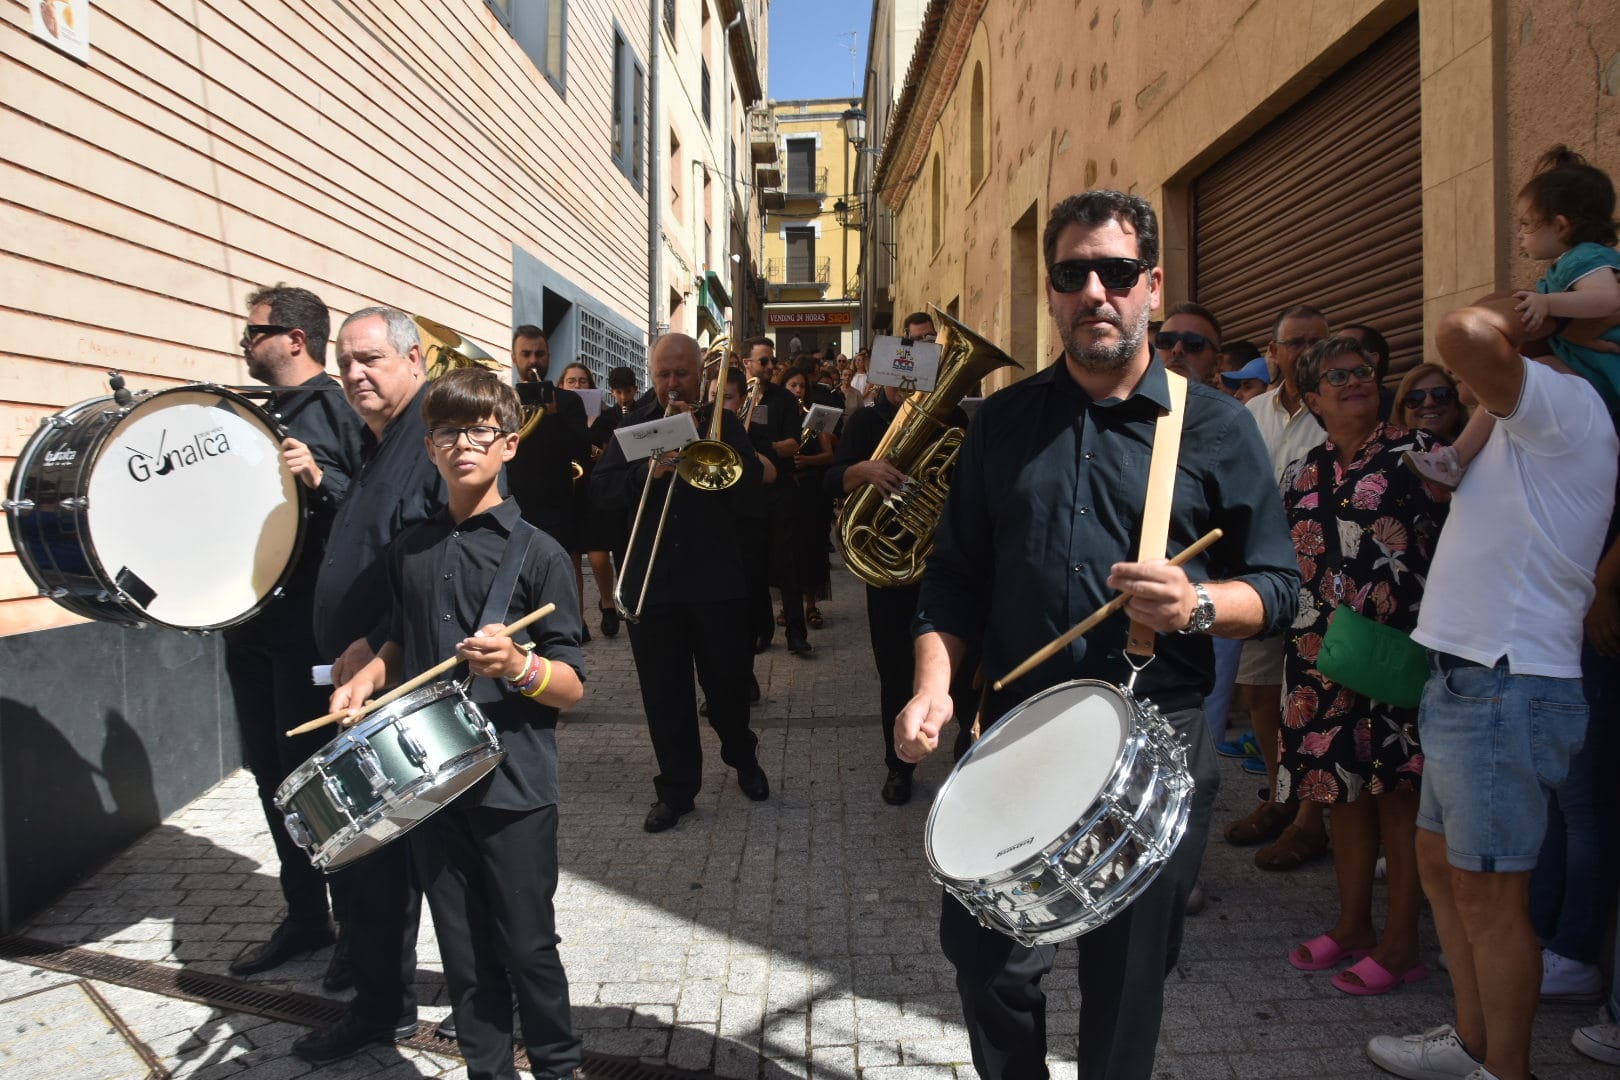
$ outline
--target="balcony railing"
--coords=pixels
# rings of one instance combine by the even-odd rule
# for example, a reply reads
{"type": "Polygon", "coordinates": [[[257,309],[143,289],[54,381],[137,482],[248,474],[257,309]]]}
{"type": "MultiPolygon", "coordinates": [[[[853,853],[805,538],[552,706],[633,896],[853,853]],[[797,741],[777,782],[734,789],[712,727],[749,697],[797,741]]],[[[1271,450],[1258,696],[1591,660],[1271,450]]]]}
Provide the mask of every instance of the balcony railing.
{"type": "Polygon", "coordinates": [[[809,170],[795,168],[790,164],[787,170],[787,181],[786,194],[791,198],[797,196],[826,196],[828,181],[828,167],[809,170]]]}
{"type": "Polygon", "coordinates": [[[765,275],[769,283],[780,285],[830,285],[830,256],[817,259],[812,257],[789,256],[784,258],[766,260],[765,275]]]}

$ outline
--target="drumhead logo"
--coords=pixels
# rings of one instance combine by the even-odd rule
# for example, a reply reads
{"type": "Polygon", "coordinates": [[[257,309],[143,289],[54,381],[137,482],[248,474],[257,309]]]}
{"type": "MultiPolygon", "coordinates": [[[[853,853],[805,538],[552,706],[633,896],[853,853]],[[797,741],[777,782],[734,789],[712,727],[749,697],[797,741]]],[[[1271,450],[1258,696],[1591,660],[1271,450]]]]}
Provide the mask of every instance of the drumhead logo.
{"type": "Polygon", "coordinates": [[[143,483],[155,477],[167,476],[179,469],[198,464],[212,458],[227,454],[231,450],[223,426],[212,430],[194,434],[189,441],[174,448],[166,448],[167,428],[161,433],[159,445],[155,455],[129,446],[130,456],[127,463],[128,473],[135,481],[143,483]]]}
{"type": "Polygon", "coordinates": [[[77,455],[77,450],[72,447],[49,451],[44,455],[43,463],[44,467],[59,467],[73,464],[77,455]]]}
{"type": "Polygon", "coordinates": [[[996,857],[1002,856],[1010,852],[1027,845],[1033,843],[1034,835],[1000,850],[996,852],[996,857]]]}

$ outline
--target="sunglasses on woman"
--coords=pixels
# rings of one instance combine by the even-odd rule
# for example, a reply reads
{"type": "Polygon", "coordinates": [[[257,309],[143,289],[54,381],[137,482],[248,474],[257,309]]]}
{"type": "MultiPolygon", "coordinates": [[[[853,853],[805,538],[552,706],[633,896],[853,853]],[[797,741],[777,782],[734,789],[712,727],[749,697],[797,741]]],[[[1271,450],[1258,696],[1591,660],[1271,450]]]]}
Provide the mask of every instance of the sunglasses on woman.
{"type": "Polygon", "coordinates": [[[1439,386],[1425,389],[1414,389],[1406,393],[1402,399],[1403,405],[1409,409],[1416,409],[1422,407],[1426,397],[1436,405],[1442,407],[1457,401],[1457,391],[1451,386],[1439,386]]]}
{"type": "Polygon", "coordinates": [[[1150,264],[1138,259],[1115,257],[1096,259],[1072,259],[1053,263],[1049,269],[1049,280],[1055,290],[1062,293],[1078,292],[1085,288],[1092,273],[1096,274],[1104,288],[1110,290],[1125,290],[1134,286],[1143,272],[1151,268],[1150,264]]]}

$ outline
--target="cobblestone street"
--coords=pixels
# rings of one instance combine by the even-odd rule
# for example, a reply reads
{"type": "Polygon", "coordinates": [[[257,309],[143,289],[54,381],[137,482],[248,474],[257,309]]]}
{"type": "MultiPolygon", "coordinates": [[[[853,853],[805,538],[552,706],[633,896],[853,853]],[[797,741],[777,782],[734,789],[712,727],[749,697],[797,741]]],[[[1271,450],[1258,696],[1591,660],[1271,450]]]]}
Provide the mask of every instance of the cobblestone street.
{"type": "MultiPolygon", "coordinates": [[[[743,797],[706,732],[709,768],[697,809],[670,832],[651,836],[641,829],[654,771],[625,634],[589,643],[586,706],[569,718],[559,734],[564,788],[558,917],[577,1025],[589,1051],[750,1080],[967,1080],[974,1075],[951,972],[935,940],[941,891],[928,880],[921,839],[930,800],[950,768],[946,753],[919,769],[917,798],[899,810],[883,804],[876,687],[860,585],[840,572],[812,658],[793,658],[779,641],[755,663],[764,698],[754,714],[773,797],[757,805],[743,797]]],[[[1189,921],[1180,967],[1170,977],[1157,1076],[1165,1078],[1380,1077],[1361,1050],[1373,1033],[1418,1032],[1450,1018],[1445,973],[1383,997],[1350,998],[1286,964],[1287,949],[1330,925],[1335,893],[1329,861],[1284,876],[1255,870],[1249,852],[1215,841],[1205,859],[1206,910],[1189,921]]],[[[10,1078],[186,1076],[244,1078],[463,1076],[459,1057],[380,1047],[316,1071],[287,1053],[302,1028],[17,963],[0,962],[0,1073],[10,1078]]],[[[215,975],[274,925],[280,908],[271,847],[246,773],[239,772],[180,812],[18,932],[22,936],[215,975]]],[[[1543,1006],[1534,1061],[1541,1077],[1608,1078],[1613,1071],[1577,1056],[1567,1042],[1574,1027],[1592,1022],[1588,1006],[1543,1006]]],[[[1063,950],[1048,984],[1052,1073],[1072,1077],[1078,1000],[1071,950],[1063,950]]],[[[447,1013],[429,919],[424,917],[420,959],[424,1020],[447,1013]]],[[[253,981],[319,996],[325,951],[253,981]]],[[[1256,784],[1226,761],[1216,827],[1245,811],[1256,784]]],[[[1436,960],[1431,924],[1425,919],[1425,959],[1436,960]]]]}

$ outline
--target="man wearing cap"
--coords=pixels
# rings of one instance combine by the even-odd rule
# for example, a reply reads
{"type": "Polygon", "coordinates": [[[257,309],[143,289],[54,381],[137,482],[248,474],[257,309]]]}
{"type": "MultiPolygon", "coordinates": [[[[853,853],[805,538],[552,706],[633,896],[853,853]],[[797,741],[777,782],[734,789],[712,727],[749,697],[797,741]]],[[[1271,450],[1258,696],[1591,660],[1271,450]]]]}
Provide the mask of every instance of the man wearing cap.
{"type": "Polygon", "coordinates": [[[1264,357],[1256,357],[1235,370],[1221,373],[1220,378],[1230,394],[1244,404],[1268,390],[1269,368],[1264,357]]]}

